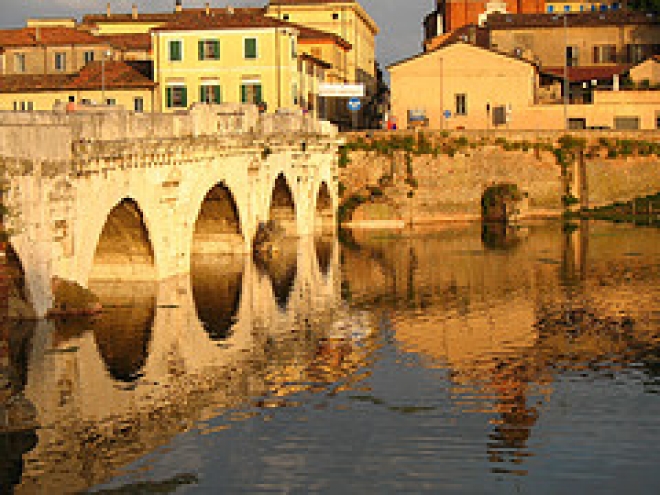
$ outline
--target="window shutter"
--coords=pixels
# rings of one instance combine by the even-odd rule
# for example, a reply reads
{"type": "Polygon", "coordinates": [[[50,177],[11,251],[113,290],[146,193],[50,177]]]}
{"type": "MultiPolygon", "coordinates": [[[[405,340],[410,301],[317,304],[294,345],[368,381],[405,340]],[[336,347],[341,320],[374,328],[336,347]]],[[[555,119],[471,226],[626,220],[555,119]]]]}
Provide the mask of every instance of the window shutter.
{"type": "Polygon", "coordinates": [[[221,97],[220,86],[218,85],[214,86],[213,87],[213,97],[214,103],[218,103],[217,104],[221,103],[221,97]]]}
{"type": "Polygon", "coordinates": [[[245,85],[241,85],[241,102],[243,103],[247,103],[247,86],[245,85]]]}
{"type": "Polygon", "coordinates": [[[206,103],[206,86],[202,85],[201,87],[200,85],[200,92],[199,101],[203,103],[206,103]]]}
{"type": "Polygon", "coordinates": [[[205,59],[204,52],[204,41],[200,40],[198,43],[198,56],[199,60],[203,60],[205,59]]]}
{"type": "Polygon", "coordinates": [[[173,103],[172,92],[173,88],[171,87],[167,87],[166,90],[166,106],[167,108],[171,108],[173,103]]]}
{"type": "Polygon", "coordinates": [[[187,89],[185,86],[181,88],[181,94],[182,106],[183,108],[187,108],[188,105],[187,100],[187,89]]]}
{"type": "Polygon", "coordinates": [[[255,103],[260,104],[258,103],[262,103],[262,89],[261,84],[257,84],[259,85],[255,85],[255,103]]]}
{"type": "Polygon", "coordinates": [[[257,43],[255,38],[246,38],[245,41],[245,58],[248,58],[252,59],[256,58],[256,45],[257,43]]]}

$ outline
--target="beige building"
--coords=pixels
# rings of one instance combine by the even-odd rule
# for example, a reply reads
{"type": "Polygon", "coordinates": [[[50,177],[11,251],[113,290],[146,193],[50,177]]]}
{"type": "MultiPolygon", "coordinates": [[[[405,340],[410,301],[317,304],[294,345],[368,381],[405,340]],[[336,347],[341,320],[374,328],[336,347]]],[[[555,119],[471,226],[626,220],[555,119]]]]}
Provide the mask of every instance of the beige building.
{"type": "Polygon", "coordinates": [[[646,85],[645,81],[648,81],[649,86],[656,85],[654,86],[660,85],[660,55],[656,55],[630,69],[629,73],[631,81],[637,85],[646,85]]]}
{"type": "Polygon", "coordinates": [[[427,119],[429,127],[450,129],[461,128],[485,128],[494,116],[504,118],[514,110],[531,107],[534,103],[538,76],[535,67],[528,62],[474,46],[463,42],[456,42],[388,66],[391,78],[391,112],[401,128],[408,127],[415,120],[427,119]]]}
{"type": "Polygon", "coordinates": [[[562,15],[532,14],[526,15],[511,15],[493,14],[488,17],[485,27],[490,31],[490,42],[488,47],[508,54],[525,58],[538,64],[542,69],[563,67],[565,62],[569,67],[608,66],[619,73],[628,69],[631,64],[639,63],[660,50],[660,16],[656,13],[649,13],[618,10],[605,12],[573,13],[562,15]]]}
{"type": "Polygon", "coordinates": [[[107,53],[111,47],[105,40],[96,37],[89,33],[79,29],[68,27],[68,20],[61,21],[65,26],[54,25],[57,21],[51,20],[42,25],[35,21],[31,21],[32,27],[18,29],[0,30],[0,75],[72,74],[80,71],[87,63],[107,57],[107,53]]]}
{"type": "Polygon", "coordinates": [[[136,112],[151,112],[154,107],[155,97],[155,85],[149,76],[149,66],[139,62],[107,61],[103,62],[91,62],[76,74],[0,75],[0,111],[51,111],[55,105],[63,103],[73,103],[69,110],[74,110],[78,104],[98,104],[117,105],[136,112]]]}
{"type": "Polygon", "coordinates": [[[390,65],[392,115],[401,129],[425,124],[432,128],[455,129],[562,129],[567,128],[660,129],[660,91],[632,91],[594,90],[590,103],[564,105],[560,95],[553,98],[544,98],[537,68],[530,62],[459,41],[390,65]]]}

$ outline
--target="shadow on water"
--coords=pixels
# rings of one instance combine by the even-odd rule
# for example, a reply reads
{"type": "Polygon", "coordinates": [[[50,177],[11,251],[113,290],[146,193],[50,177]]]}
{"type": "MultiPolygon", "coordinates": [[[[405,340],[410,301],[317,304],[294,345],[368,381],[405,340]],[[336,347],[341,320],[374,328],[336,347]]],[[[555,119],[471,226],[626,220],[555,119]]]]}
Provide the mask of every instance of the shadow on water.
{"type": "Polygon", "coordinates": [[[331,264],[334,249],[334,237],[328,236],[317,236],[315,239],[315,248],[316,256],[320,271],[324,275],[328,275],[331,264]]]}
{"type": "Polygon", "coordinates": [[[514,248],[520,244],[521,240],[519,229],[504,222],[482,222],[481,239],[483,244],[486,248],[496,250],[508,250],[514,248]]]}
{"type": "Polygon", "coordinates": [[[298,240],[295,238],[287,237],[278,244],[278,248],[273,254],[260,254],[255,252],[253,259],[256,266],[259,271],[268,275],[270,279],[274,294],[278,307],[282,310],[286,309],[293,289],[297,274],[297,254],[298,240]]]}
{"type": "Polygon", "coordinates": [[[222,341],[229,337],[236,322],[241,300],[244,271],[245,257],[241,255],[196,255],[192,257],[191,268],[192,290],[198,317],[210,338],[215,341],[222,341]]]}
{"type": "Polygon", "coordinates": [[[91,326],[99,353],[108,372],[114,380],[127,383],[133,382],[139,378],[148,357],[156,310],[157,284],[150,282],[118,283],[97,282],[90,284],[90,289],[97,295],[104,308],[103,312],[95,318],[91,326]]]}
{"type": "Polygon", "coordinates": [[[32,404],[23,396],[28,374],[28,363],[35,326],[35,322],[1,321],[0,326],[0,493],[13,494],[14,487],[21,482],[24,468],[23,456],[34,448],[38,442],[35,419],[37,414],[32,404]]]}

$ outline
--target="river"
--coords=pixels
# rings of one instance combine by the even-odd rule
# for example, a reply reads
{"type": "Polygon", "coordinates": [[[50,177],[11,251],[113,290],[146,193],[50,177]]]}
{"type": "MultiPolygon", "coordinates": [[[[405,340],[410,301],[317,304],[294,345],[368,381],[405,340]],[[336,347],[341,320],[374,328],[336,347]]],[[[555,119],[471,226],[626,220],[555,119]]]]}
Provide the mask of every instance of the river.
{"type": "Polygon", "coordinates": [[[658,493],[660,480],[660,230],[586,220],[568,229],[550,221],[507,230],[474,224],[402,231],[352,231],[336,237],[292,239],[271,259],[201,256],[194,259],[191,274],[155,284],[98,284],[95,288],[107,308],[99,318],[13,325],[3,358],[24,398],[35,406],[38,428],[0,435],[0,492],[21,494],[92,493],[535,493],[658,493]]]}

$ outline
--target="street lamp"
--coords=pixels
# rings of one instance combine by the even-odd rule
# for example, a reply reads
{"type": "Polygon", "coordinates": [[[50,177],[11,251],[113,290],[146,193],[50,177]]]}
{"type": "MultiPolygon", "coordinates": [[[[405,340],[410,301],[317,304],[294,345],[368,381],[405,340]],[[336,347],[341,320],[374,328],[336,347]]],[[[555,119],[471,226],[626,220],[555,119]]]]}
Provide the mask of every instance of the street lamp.
{"type": "MultiPolygon", "coordinates": [[[[560,15],[563,19],[564,35],[564,59],[563,82],[563,104],[564,122],[565,130],[568,130],[569,126],[568,117],[569,90],[568,71],[568,39],[567,18],[567,14],[564,13],[560,15]]],[[[559,16],[558,15],[553,17],[558,20],[559,16]]]]}
{"type": "Polygon", "coordinates": [[[101,78],[102,101],[102,105],[105,105],[105,61],[106,57],[110,57],[112,53],[110,50],[104,51],[101,59],[102,71],[101,78]]]}

